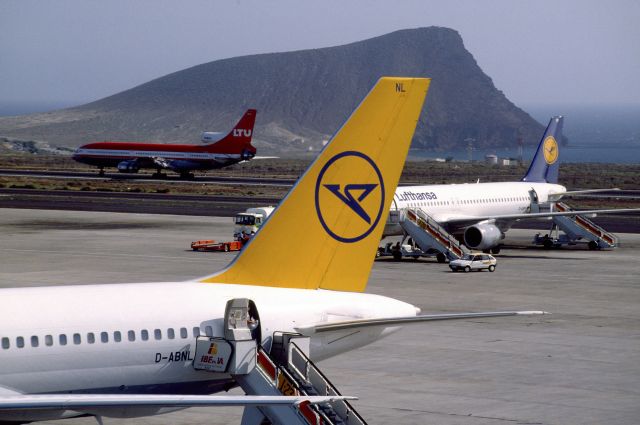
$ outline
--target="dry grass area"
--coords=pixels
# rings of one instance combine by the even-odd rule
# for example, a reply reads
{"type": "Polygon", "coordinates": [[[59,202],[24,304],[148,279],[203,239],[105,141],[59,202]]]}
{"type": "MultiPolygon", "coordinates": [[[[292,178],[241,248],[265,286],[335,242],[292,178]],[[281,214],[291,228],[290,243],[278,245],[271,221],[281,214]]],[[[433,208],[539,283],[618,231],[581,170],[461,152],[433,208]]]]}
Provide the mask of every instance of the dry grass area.
{"type": "Polygon", "coordinates": [[[281,198],[287,193],[287,187],[230,185],[221,185],[213,183],[201,184],[150,182],[138,182],[134,180],[83,180],[67,178],[61,179],[55,179],[31,177],[0,176],[0,188],[30,189],[43,190],[61,190],[107,192],[157,193],[166,193],[192,195],[228,196],[281,198]]]}
{"type": "MultiPolygon", "coordinates": [[[[139,182],[135,180],[115,180],[105,179],[91,180],[25,177],[10,177],[0,177],[0,187],[9,188],[31,188],[35,189],[159,193],[240,196],[281,197],[288,191],[286,187],[204,184],[156,181],[152,182],[139,182]]],[[[429,184],[440,184],[474,182],[478,180],[482,182],[519,180],[526,171],[526,166],[490,166],[480,162],[474,163],[457,162],[445,163],[438,163],[430,161],[407,161],[401,179],[402,183],[429,184]]],[[[616,187],[629,190],[640,190],[640,164],[572,164],[561,164],[560,175],[560,182],[571,189],[579,189],[616,187]]],[[[210,176],[283,178],[288,179],[296,179],[301,175],[310,163],[311,159],[267,159],[252,161],[205,173],[210,176]]],[[[69,157],[23,154],[1,154],[0,159],[0,168],[59,171],[72,171],[97,172],[96,168],[77,163],[69,157]]],[[[580,206],[589,207],[601,206],[604,202],[596,199],[580,200],[580,206]]],[[[639,203],[635,201],[616,201],[617,206],[627,206],[639,203]]],[[[611,206],[609,199],[606,205],[611,206]]]]}

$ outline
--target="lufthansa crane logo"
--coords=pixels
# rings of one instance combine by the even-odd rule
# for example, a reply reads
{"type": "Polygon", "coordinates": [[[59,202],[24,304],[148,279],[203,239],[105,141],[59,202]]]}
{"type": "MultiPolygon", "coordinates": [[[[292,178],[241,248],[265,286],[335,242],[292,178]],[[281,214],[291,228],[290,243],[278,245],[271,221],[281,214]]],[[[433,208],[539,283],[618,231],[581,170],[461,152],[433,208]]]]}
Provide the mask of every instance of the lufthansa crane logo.
{"type": "Polygon", "coordinates": [[[553,136],[549,136],[544,140],[543,147],[543,152],[545,160],[548,165],[551,165],[557,161],[558,155],[558,146],[556,141],[553,136]]]}
{"type": "Polygon", "coordinates": [[[370,234],[378,224],[384,207],[384,184],[382,176],[374,161],[365,154],[355,151],[346,151],[333,156],[322,168],[316,181],[315,196],[316,211],[321,224],[329,235],[340,242],[351,243],[361,240],[370,234]],[[346,181],[351,176],[362,176],[346,181]]]}

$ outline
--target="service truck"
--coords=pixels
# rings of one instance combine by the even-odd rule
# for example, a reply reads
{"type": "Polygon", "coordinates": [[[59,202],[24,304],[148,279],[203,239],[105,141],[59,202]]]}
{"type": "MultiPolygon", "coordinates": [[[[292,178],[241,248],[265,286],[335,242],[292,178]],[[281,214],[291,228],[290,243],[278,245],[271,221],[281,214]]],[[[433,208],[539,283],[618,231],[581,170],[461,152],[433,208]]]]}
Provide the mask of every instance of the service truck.
{"type": "Polygon", "coordinates": [[[238,213],[234,218],[234,224],[233,241],[220,242],[215,240],[202,240],[191,242],[191,249],[195,251],[221,251],[226,252],[233,251],[237,251],[241,249],[259,229],[266,221],[275,208],[271,206],[263,207],[249,208],[244,212],[238,213]]]}
{"type": "Polygon", "coordinates": [[[235,216],[234,221],[235,224],[234,229],[234,240],[240,240],[245,239],[256,233],[275,209],[272,205],[265,207],[248,208],[245,212],[239,213],[235,216]]]}

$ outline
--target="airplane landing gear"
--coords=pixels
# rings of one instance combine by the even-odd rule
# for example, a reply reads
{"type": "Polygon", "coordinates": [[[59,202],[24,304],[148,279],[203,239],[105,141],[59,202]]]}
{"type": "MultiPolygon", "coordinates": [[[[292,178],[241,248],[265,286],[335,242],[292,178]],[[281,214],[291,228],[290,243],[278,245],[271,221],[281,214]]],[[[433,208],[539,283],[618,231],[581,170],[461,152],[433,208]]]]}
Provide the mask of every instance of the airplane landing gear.
{"type": "Polygon", "coordinates": [[[157,169],[156,173],[152,174],[152,178],[162,179],[167,178],[167,175],[161,172],[161,169],[157,169]]]}
{"type": "Polygon", "coordinates": [[[195,176],[193,173],[189,172],[181,172],[180,174],[180,178],[183,179],[192,180],[196,177],[195,176]]]}
{"type": "Polygon", "coordinates": [[[104,168],[102,167],[100,167],[99,172],[99,176],[104,176],[105,174],[104,168]]]}
{"type": "Polygon", "coordinates": [[[501,249],[501,245],[500,245],[487,249],[483,250],[483,252],[487,254],[491,254],[496,255],[500,253],[501,249]]]}

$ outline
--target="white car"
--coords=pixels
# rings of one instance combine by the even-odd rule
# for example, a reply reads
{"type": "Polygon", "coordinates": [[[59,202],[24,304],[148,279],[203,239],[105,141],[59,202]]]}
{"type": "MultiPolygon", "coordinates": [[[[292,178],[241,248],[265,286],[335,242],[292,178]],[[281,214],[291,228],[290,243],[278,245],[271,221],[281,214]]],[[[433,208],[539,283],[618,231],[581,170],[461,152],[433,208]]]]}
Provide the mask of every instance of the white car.
{"type": "Polygon", "coordinates": [[[491,272],[495,271],[497,261],[494,257],[488,254],[466,254],[461,258],[450,262],[449,266],[453,272],[462,270],[469,273],[472,270],[481,270],[486,269],[491,272]]]}

